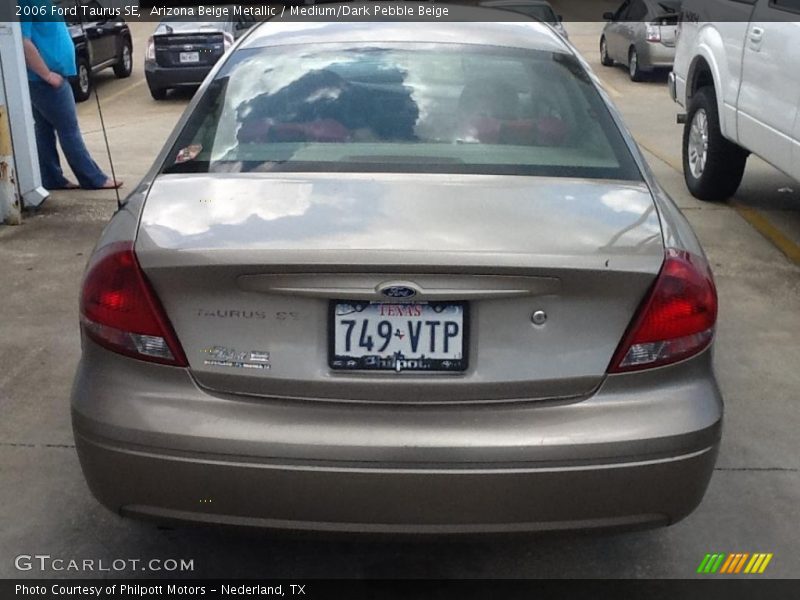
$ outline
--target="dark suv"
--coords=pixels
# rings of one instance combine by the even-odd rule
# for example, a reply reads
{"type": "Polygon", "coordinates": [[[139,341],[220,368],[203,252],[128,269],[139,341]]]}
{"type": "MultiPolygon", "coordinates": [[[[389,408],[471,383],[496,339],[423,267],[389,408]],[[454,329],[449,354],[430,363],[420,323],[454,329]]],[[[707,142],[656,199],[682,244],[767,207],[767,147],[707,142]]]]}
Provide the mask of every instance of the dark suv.
{"type": "MultiPolygon", "coordinates": [[[[66,20],[75,47],[76,55],[77,75],[70,80],[76,101],[81,102],[89,98],[93,84],[93,77],[98,71],[111,67],[118,78],[126,78],[130,76],[133,68],[133,46],[130,30],[125,20],[120,17],[110,19],[82,20],[73,17],[66,20]]],[[[74,7],[76,3],[96,9],[100,9],[102,5],[96,0],[56,0],[54,4],[66,8],[74,7]]],[[[100,10],[93,10],[93,14],[100,14],[100,10]]]]}
{"type": "Polygon", "coordinates": [[[149,40],[145,60],[145,74],[152,97],[157,100],[163,100],[170,88],[199,86],[217,62],[239,37],[255,24],[253,19],[233,17],[214,21],[206,20],[188,20],[185,16],[162,20],[149,40]]]}

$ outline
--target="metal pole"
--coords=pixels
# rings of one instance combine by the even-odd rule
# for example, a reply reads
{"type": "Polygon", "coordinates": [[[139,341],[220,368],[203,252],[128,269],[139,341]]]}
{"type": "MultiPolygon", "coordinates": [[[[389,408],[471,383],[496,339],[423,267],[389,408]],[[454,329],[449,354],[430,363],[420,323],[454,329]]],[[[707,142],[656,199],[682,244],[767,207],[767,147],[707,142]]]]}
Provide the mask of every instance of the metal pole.
{"type": "Polygon", "coordinates": [[[11,225],[19,225],[21,221],[21,208],[17,185],[17,179],[7,106],[6,89],[4,78],[5,71],[3,66],[2,55],[0,55],[0,223],[11,225]]]}
{"type": "Polygon", "coordinates": [[[4,89],[3,101],[7,109],[7,117],[10,125],[11,139],[16,166],[16,184],[20,202],[23,208],[36,208],[49,196],[49,192],[42,187],[38,158],[38,153],[35,141],[33,119],[22,41],[21,29],[19,21],[0,22],[0,62],[2,66],[2,85],[4,89]]]}

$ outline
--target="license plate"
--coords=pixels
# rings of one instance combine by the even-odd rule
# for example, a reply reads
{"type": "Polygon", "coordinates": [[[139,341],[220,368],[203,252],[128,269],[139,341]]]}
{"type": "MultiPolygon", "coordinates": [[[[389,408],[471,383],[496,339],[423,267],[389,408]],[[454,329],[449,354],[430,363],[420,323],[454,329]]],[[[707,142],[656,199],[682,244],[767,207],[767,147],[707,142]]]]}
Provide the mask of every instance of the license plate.
{"type": "Polygon", "coordinates": [[[426,371],[464,371],[467,367],[465,352],[466,305],[462,303],[381,303],[334,301],[331,305],[331,316],[329,364],[332,369],[345,370],[426,371]]]}
{"type": "Polygon", "coordinates": [[[180,63],[196,63],[200,61],[200,56],[199,52],[181,52],[179,57],[180,63]]]}

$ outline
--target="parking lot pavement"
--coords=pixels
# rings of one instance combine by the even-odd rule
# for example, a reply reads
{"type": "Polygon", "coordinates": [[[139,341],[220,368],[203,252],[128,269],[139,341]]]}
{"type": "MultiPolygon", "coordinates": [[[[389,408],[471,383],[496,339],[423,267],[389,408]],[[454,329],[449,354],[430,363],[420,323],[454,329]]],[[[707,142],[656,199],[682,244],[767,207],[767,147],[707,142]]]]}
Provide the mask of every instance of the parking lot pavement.
{"type": "MultiPolygon", "coordinates": [[[[800,523],[796,517],[800,493],[800,454],[798,450],[800,379],[800,268],[744,217],[741,207],[758,207],[757,213],[794,240],[799,234],[800,195],[777,189],[800,186],[754,160],[736,200],[739,205],[701,203],[688,196],[678,169],[680,128],[675,123],[676,106],[669,100],[663,79],[632,85],[622,70],[600,68],[596,48],[600,23],[567,23],[573,39],[599,73],[646,152],[655,173],[697,230],[715,271],[721,300],[716,367],[727,405],[724,439],[718,465],[703,505],[687,519],[671,528],[635,533],[435,540],[296,537],[261,532],[185,527],[170,530],[119,518],[96,504],[81,477],[68,419],[69,386],[79,355],[77,303],[80,276],[88,254],[115,205],[112,192],[58,192],[19,228],[0,228],[0,279],[4,291],[0,328],[0,524],[0,576],[88,576],[92,573],[15,571],[14,556],[37,553],[69,558],[181,558],[194,560],[195,576],[311,577],[691,577],[706,552],[771,552],[775,555],[764,577],[795,577],[800,560],[800,523]]],[[[142,49],[151,24],[135,25],[137,58],[135,76],[122,82],[101,76],[99,87],[118,171],[130,190],[149,165],[186,103],[187,95],[161,103],[152,102],[142,79],[142,49]]],[[[80,106],[81,122],[92,150],[99,159],[104,151],[95,106],[92,100],[80,106]]],[[[121,575],[161,575],[125,571],[121,575]]]]}
{"type": "MultiPolygon", "coordinates": [[[[670,99],[666,86],[667,72],[657,73],[637,85],[631,82],[624,67],[603,67],[599,61],[599,41],[602,23],[573,23],[569,29],[572,42],[580,48],[604,83],[609,94],[622,111],[640,146],[680,172],[682,159],[681,154],[682,126],[677,125],[676,117],[681,107],[670,99]]],[[[800,185],[757,158],[750,157],[745,177],[733,203],[729,203],[739,214],[800,266],[800,185]]],[[[681,204],[680,193],[674,197],[681,204]]]]}

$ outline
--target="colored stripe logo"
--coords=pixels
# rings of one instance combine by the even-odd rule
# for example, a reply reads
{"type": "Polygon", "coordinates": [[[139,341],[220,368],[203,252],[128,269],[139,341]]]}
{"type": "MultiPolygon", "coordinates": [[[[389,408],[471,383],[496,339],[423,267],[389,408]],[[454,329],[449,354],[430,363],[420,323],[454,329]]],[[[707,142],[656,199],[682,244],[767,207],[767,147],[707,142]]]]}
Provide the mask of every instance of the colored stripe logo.
{"type": "Polygon", "coordinates": [[[696,570],[697,573],[706,574],[763,574],[774,555],[772,553],[707,553],[696,570]]]}

